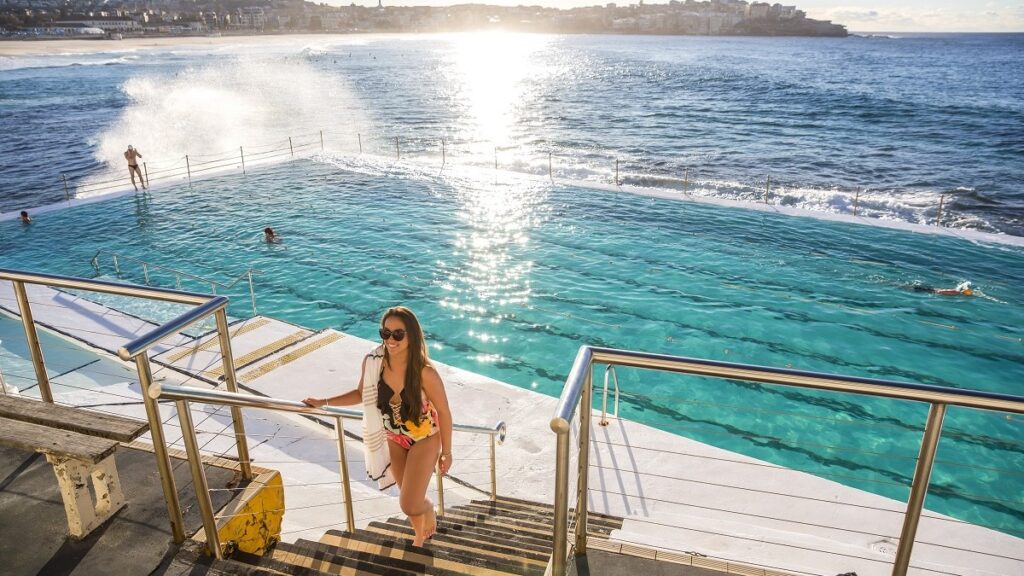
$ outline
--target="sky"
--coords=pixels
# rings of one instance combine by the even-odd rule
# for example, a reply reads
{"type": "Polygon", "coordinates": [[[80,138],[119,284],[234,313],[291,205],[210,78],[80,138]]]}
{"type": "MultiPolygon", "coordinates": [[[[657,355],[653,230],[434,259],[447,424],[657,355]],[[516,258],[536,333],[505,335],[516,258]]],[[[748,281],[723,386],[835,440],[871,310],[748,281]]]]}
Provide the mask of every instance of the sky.
{"type": "MultiPolygon", "coordinates": [[[[811,18],[827,20],[846,25],[851,32],[1024,32],[1024,0],[765,0],[772,3],[778,2],[785,5],[795,5],[811,18]]],[[[499,5],[537,5],[559,8],[599,5],[614,1],[620,5],[635,3],[640,0],[383,0],[385,5],[404,6],[428,5],[437,6],[471,3],[499,5]]],[[[355,0],[356,4],[375,6],[378,0],[355,0]]],[[[669,0],[644,0],[649,4],[667,4],[669,0]]],[[[347,5],[352,0],[334,0],[329,3],[347,5]]]]}

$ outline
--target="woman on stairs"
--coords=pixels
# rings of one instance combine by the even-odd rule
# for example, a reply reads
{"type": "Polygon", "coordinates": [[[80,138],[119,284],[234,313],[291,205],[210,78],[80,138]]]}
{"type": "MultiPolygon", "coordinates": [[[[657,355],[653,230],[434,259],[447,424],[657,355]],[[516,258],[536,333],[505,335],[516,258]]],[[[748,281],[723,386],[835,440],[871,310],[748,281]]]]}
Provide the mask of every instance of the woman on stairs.
{"type": "Polygon", "coordinates": [[[432,503],[425,495],[435,464],[443,475],[450,470],[452,463],[452,418],[442,380],[429,360],[421,326],[414,313],[406,307],[392,307],[383,314],[379,331],[383,343],[364,358],[358,389],[330,398],[307,398],[302,401],[312,407],[364,404],[364,442],[367,455],[367,471],[371,478],[389,486],[386,477],[390,474],[399,486],[401,507],[415,531],[414,545],[420,546],[436,532],[436,515],[432,503]]]}

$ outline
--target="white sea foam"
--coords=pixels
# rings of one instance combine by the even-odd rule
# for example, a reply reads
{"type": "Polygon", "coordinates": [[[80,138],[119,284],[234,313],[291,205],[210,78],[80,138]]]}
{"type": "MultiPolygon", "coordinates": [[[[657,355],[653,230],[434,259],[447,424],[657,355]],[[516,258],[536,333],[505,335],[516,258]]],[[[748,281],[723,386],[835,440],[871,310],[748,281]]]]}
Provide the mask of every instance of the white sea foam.
{"type": "MultiPolygon", "coordinates": [[[[208,167],[235,170],[234,160],[240,165],[243,151],[247,156],[246,164],[251,165],[269,157],[283,159],[288,156],[269,154],[271,150],[288,150],[290,136],[294,146],[299,147],[315,142],[319,146],[319,130],[325,127],[344,126],[355,132],[365,129],[368,113],[355,104],[345,80],[317,70],[301,59],[280,60],[241,57],[218,61],[208,66],[182,70],[174,75],[143,75],[128,80],[122,87],[130,101],[116,121],[99,136],[96,151],[97,160],[112,167],[113,174],[120,178],[125,164],[123,153],[129,143],[141,152],[151,175],[166,169],[176,173],[184,169],[186,153],[193,171],[209,173],[208,167]],[[350,102],[344,108],[332,104],[340,101],[350,102]]],[[[111,179],[109,173],[97,176],[80,188],[88,195],[89,184],[111,179]]]]}

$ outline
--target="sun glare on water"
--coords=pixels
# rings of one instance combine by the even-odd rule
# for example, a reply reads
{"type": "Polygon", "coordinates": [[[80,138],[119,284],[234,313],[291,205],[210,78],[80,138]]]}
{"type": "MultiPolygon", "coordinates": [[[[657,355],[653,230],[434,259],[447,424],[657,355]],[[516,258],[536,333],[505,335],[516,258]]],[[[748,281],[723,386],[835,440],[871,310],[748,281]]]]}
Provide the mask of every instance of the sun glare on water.
{"type": "Polygon", "coordinates": [[[519,117],[518,110],[521,105],[530,80],[546,73],[546,66],[535,57],[551,42],[551,37],[540,35],[490,32],[484,33],[451,35],[451,63],[446,69],[454,94],[455,105],[465,106],[464,116],[470,119],[467,139],[481,141],[500,147],[512,144],[512,130],[519,117]]]}

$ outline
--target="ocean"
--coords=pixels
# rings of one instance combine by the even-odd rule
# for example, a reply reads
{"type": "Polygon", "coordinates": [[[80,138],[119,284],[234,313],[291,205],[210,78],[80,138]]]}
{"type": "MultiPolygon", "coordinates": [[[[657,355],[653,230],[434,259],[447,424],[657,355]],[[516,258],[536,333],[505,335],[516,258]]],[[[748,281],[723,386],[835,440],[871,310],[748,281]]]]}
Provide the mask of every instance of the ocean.
{"type": "Polygon", "coordinates": [[[150,163],[217,154],[320,131],[334,132],[327,142],[353,151],[360,139],[365,151],[393,155],[397,136],[402,154],[440,156],[443,139],[447,160],[539,174],[560,177],[609,182],[618,174],[620,183],[678,189],[709,196],[761,201],[767,186],[772,202],[806,209],[917,222],[1024,236],[1024,91],[1023,34],[917,35],[836,39],[465,34],[461,35],[321,36],[242,38],[231,44],[153,48],[121,48],[107,41],[101,53],[0,57],[0,121],[4,134],[0,211],[11,212],[64,199],[63,176],[75,182],[124,176],[123,150],[132,142],[150,163]]]}

